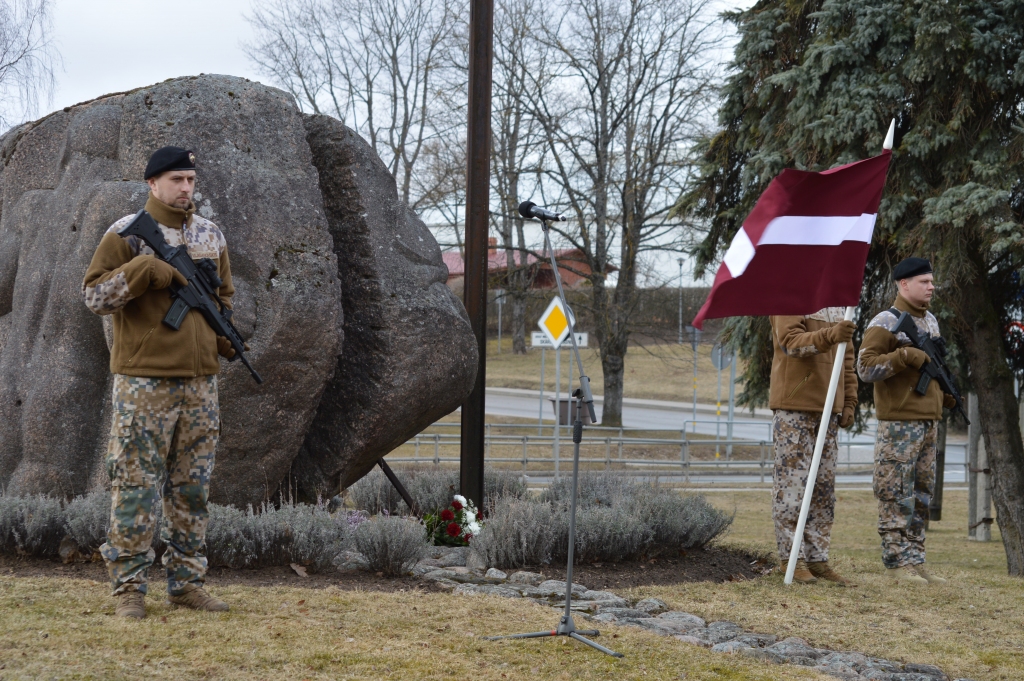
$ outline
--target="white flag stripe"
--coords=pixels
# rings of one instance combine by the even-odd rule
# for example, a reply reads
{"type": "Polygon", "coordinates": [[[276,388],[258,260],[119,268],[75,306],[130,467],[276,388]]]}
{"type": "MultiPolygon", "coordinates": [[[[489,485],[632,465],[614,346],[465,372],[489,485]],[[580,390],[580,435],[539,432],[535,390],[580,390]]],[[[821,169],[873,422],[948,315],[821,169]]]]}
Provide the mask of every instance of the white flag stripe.
{"type": "Polygon", "coordinates": [[[858,241],[870,244],[877,214],[863,214],[859,216],[779,216],[770,221],[758,242],[758,246],[766,244],[809,245],[825,245],[836,246],[845,241],[858,241]]]}
{"type": "Polygon", "coordinates": [[[740,276],[754,256],[755,249],[745,230],[741,227],[735,236],[730,246],[723,259],[724,264],[727,266],[732,277],[735,278],[740,276]]]}

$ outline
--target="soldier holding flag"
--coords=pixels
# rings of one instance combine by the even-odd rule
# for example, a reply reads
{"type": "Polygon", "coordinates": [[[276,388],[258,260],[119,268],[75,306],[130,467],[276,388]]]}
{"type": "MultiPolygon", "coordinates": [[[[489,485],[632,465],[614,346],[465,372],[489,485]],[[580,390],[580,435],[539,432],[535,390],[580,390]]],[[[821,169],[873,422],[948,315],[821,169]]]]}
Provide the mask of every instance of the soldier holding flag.
{"type": "Polygon", "coordinates": [[[785,565],[789,559],[800,513],[801,497],[808,480],[815,443],[829,386],[831,369],[841,343],[847,343],[843,358],[843,369],[831,411],[826,437],[802,540],[801,553],[794,572],[794,581],[813,584],[820,578],[846,586],[849,582],[829,566],[828,558],[835,503],[835,473],[838,454],[837,429],[852,427],[857,401],[857,384],[851,340],[855,329],[853,322],[844,320],[844,308],[828,307],[808,316],[770,316],[774,349],[768,406],[774,411],[772,426],[775,456],[772,512],[780,561],[785,565]]]}

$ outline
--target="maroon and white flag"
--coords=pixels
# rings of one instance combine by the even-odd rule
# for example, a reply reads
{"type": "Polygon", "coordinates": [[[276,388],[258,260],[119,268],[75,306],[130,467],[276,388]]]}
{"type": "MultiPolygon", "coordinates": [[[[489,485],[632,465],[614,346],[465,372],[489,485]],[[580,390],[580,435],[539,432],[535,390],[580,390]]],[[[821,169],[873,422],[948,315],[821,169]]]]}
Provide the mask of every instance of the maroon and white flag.
{"type": "Polygon", "coordinates": [[[718,271],[710,295],[692,323],[700,329],[705,319],[749,315],[794,315],[811,314],[825,307],[856,306],[859,302],[865,266],[891,154],[885,150],[881,155],[819,173],[786,169],[770,183],[735,236],[718,271]]]}

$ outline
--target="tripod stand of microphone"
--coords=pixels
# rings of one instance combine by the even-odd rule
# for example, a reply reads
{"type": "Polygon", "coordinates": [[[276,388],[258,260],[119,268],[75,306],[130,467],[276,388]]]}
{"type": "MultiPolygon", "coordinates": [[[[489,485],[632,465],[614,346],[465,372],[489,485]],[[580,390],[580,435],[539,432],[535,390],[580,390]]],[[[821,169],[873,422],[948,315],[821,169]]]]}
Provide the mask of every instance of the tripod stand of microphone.
{"type": "Polygon", "coordinates": [[[572,595],[572,580],[574,556],[580,449],[583,431],[582,410],[586,406],[592,423],[597,422],[589,378],[585,375],[574,330],[574,318],[567,304],[555,256],[550,244],[549,221],[564,221],[561,216],[537,207],[531,202],[523,202],[518,209],[524,217],[539,219],[542,224],[545,252],[550,258],[559,296],[567,315],[568,330],[573,352],[579,371],[580,386],[571,394],[576,400],[575,419],[573,425],[573,439],[574,447],[572,485],[565,594],[565,608],[556,630],[488,637],[484,640],[521,639],[560,636],[568,636],[610,656],[622,658],[623,654],[611,650],[585,637],[601,635],[598,630],[577,630],[571,613],[572,595]]]}

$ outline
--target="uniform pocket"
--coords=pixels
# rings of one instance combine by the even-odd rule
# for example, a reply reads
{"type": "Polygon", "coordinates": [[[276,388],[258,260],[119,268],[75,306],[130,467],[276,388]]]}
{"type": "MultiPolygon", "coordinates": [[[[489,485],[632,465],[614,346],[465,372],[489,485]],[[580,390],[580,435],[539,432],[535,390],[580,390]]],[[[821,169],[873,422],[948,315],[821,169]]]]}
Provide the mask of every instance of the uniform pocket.
{"type": "Polygon", "coordinates": [[[906,422],[879,422],[879,433],[876,443],[873,482],[873,491],[878,500],[898,505],[900,509],[897,515],[906,515],[908,504],[911,512],[913,508],[914,468],[913,459],[915,447],[914,434],[906,431],[906,422]]]}
{"type": "Polygon", "coordinates": [[[129,358],[126,363],[126,366],[130,366],[139,356],[144,348],[146,343],[153,334],[156,328],[157,327],[153,327],[145,334],[136,350],[129,358]]]}
{"type": "Polygon", "coordinates": [[[145,434],[137,422],[135,408],[118,410],[114,413],[107,454],[107,470],[112,486],[142,486],[147,481],[142,459],[147,456],[149,449],[145,440],[145,434]]]}

